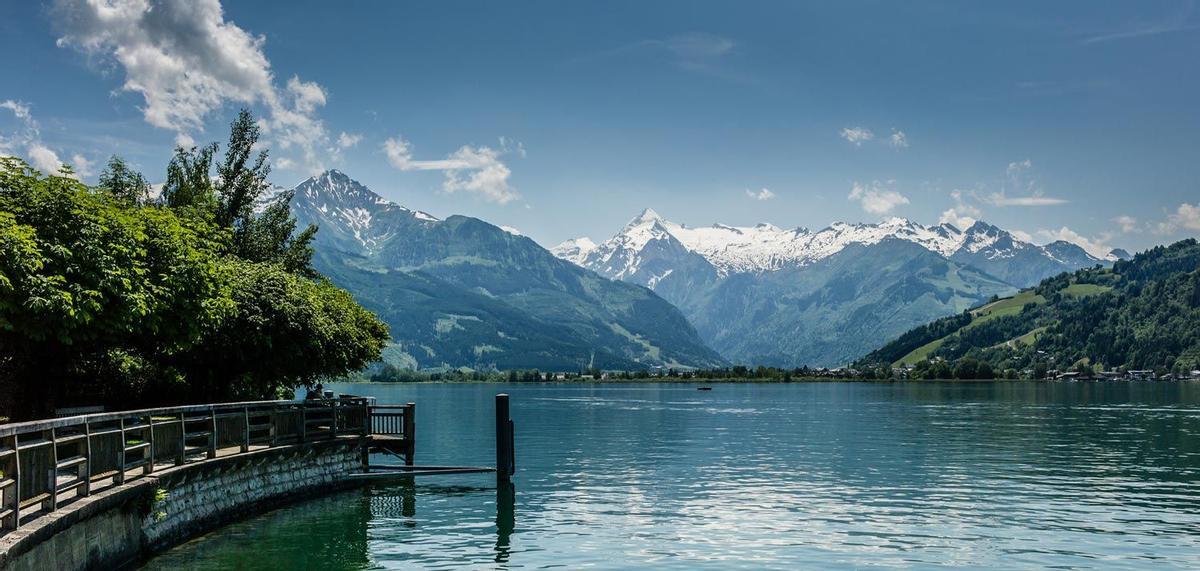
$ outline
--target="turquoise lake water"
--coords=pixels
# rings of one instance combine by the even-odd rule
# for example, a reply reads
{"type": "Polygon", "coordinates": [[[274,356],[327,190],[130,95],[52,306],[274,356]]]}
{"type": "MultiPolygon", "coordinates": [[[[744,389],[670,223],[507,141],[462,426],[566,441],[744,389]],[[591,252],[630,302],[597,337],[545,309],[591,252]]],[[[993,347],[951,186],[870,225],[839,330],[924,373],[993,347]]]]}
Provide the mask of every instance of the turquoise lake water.
{"type": "Polygon", "coordinates": [[[1200,383],[965,383],[883,383],[714,384],[711,393],[676,384],[513,385],[501,384],[338,385],[334,390],[377,397],[381,403],[417,402],[417,464],[493,464],[494,394],[511,393],[518,467],[512,488],[497,488],[493,475],[435,476],[321,497],[226,527],[179,547],[147,563],[148,569],[577,568],[837,568],[949,566],[983,568],[1200,568],[1200,383]]]}

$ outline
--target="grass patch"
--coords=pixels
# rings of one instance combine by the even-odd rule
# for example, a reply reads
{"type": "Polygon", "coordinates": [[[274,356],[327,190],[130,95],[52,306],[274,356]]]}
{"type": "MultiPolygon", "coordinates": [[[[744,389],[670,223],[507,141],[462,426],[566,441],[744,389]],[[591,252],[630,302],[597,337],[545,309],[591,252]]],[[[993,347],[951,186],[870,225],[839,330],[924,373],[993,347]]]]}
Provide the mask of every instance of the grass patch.
{"type": "Polygon", "coordinates": [[[1113,287],[1094,284],[1080,284],[1072,284],[1062,290],[1062,294],[1074,297],[1086,297],[1103,293],[1110,291],[1113,287]]]}
{"type": "MultiPolygon", "coordinates": [[[[971,311],[972,321],[958,331],[964,331],[1001,317],[1019,314],[1028,303],[1041,304],[1047,299],[1031,290],[1025,290],[1011,297],[1003,298],[980,307],[971,311]]],[[[947,337],[942,337],[915,349],[894,363],[893,366],[915,365],[919,361],[926,358],[943,344],[947,337]]]]}
{"type": "Polygon", "coordinates": [[[918,362],[929,357],[927,356],[942,345],[947,337],[942,337],[915,349],[893,364],[893,366],[897,366],[914,365],[918,362]]]}

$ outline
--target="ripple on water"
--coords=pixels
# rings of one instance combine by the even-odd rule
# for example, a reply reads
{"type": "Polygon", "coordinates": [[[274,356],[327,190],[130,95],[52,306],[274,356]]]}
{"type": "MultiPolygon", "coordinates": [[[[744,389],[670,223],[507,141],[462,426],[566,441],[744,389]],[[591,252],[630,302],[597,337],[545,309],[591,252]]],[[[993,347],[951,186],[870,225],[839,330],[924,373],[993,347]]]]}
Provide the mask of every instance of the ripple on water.
{"type": "Polygon", "coordinates": [[[417,402],[420,463],[482,463],[491,460],[491,394],[510,392],[518,431],[518,472],[512,499],[494,488],[486,476],[450,476],[344,494],[290,507],[213,533],[150,562],[148,568],[508,568],[855,568],[873,566],[925,566],[1107,568],[1200,568],[1200,385],[981,383],[827,384],[719,385],[699,398],[692,387],[675,385],[360,385],[336,390],[379,397],[381,402],[417,402]]]}

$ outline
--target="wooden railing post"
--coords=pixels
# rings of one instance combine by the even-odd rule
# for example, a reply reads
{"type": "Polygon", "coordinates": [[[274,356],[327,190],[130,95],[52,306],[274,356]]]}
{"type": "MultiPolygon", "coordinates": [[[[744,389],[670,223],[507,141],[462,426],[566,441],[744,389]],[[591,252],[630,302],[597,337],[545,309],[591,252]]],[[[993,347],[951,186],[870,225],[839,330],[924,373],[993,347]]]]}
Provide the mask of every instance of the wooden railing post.
{"type": "Polygon", "coordinates": [[[363,435],[370,435],[373,431],[373,425],[371,401],[363,401],[362,405],[363,407],[363,419],[364,417],[363,425],[361,429],[363,435]]]}
{"type": "Polygon", "coordinates": [[[210,459],[217,457],[218,434],[216,408],[209,408],[210,422],[210,429],[209,442],[207,456],[210,459]]]}
{"type": "Polygon", "coordinates": [[[186,412],[180,412],[178,416],[180,432],[179,443],[180,446],[179,453],[176,459],[176,465],[183,465],[186,461],[187,434],[186,419],[186,412]]]}
{"type": "Polygon", "coordinates": [[[404,419],[404,426],[403,430],[405,439],[407,443],[405,458],[406,465],[414,465],[415,449],[415,403],[410,402],[406,404],[404,419]]]}
{"type": "Polygon", "coordinates": [[[273,406],[269,412],[268,447],[275,447],[278,433],[278,428],[280,421],[281,414],[279,406],[273,406]]]}
{"type": "Polygon", "coordinates": [[[243,421],[243,439],[241,448],[241,452],[245,453],[249,451],[250,443],[250,424],[249,407],[242,407],[243,421]]]}
{"type": "Polygon", "coordinates": [[[117,471],[114,477],[114,483],[118,485],[125,483],[126,448],[127,442],[125,428],[125,419],[120,417],[118,433],[120,440],[118,447],[117,471]]]}
{"type": "Polygon", "coordinates": [[[49,430],[50,440],[50,449],[51,449],[48,480],[47,486],[49,495],[46,507],[51,511],[57,509],[58,497],[57,475],[58,455],[57,436],[55,427],[49,430]]]}
{"type": "Polygon", "coordinates": [[[14,434],[12,438],[13,442],[13,450],[14,468],[12,476],[13,480],[14,497],[12,509],[13,525],[14,529],[20,526],[20,515],[22,488],[21,481],[21,464],[19,444],[19,436],[14,434]]]}
{"type": "Polygon", "coordinates": [[[300,427],[299,442],[303,443],[306,441],[307,433],[307,403],[301,401],[300,408],[300,427]]]}
{"type": "Polygon", "coordinates": [[[149,475],[153,473],[155,461],[155,448],[154,437],[153,414],[147,414],[146,419],[147,424],[144,433],[147,438],[147,463],[143,470],[143,475],[149,475]]]}
{"type": "Polygon", "coordinates": [[[84,453],[86,457],[84,464],[85,477],[85,481],[82,486],[81,491],[82,495],[86,496],[90,495],[91,483],[91,477],[93,473],[92,461],[91,431],[90,422],[85,420],[84,425],[84,453]]]}

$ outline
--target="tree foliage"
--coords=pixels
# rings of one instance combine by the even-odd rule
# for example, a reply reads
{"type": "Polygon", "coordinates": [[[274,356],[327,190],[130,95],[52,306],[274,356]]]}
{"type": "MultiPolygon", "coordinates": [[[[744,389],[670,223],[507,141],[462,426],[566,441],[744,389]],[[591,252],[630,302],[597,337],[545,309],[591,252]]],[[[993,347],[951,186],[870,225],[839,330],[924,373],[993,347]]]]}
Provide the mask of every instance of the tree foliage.
{"type": "Polygon", "coordinates": [[[18,418],[43,415],[64,404],[148,404],[273,397],[321,377],[345,374],[378,359],[388,334],[385,324],[311,269],[313,226],[298,233],[285,201],[276,201],[257,214],[254,207],[266,187],[266,153],[251,154],[259,133],[251,117],[244,111],[235,122],[229,148],[214,180],[211,171],[217,145],[177,150],[168,168],[161,202],[149,201],[146,180],[117,156],[110,160],[96,189],[64,176],[43,176],[15,158],[0,158],[0,393],[8,397],[0,406],[18,418]]]}
{"type": "Polygon", "coordinates": [[[150,186],[142,174],[130,168],[121,157],[114,155],[110,159],[105,168],[99,176],[98,187],[110,193],[113,197],[132,205],[144,204],[149,200],[150,186]]]}

